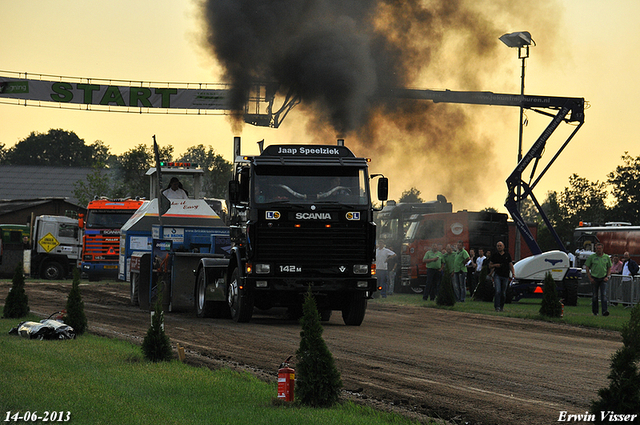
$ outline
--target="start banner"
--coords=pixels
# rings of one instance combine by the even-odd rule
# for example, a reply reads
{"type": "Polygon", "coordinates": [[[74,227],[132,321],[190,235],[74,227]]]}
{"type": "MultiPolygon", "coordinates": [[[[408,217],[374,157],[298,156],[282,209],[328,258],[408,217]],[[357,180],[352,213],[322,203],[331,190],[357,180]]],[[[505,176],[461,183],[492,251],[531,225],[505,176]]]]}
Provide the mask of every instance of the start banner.
{"type": "Polygon", "coordinates": [[[97,105],[104,107],[145,108],[186,109],[200,109],[229,110],[227,99],[229,90],[225,89],[130,86],[103,84],[96,84],[89,81],[81,82],[48,81],[27,79],[7,78],[0,77],[0,97],[14,99],[72,104],[97,105]]]}

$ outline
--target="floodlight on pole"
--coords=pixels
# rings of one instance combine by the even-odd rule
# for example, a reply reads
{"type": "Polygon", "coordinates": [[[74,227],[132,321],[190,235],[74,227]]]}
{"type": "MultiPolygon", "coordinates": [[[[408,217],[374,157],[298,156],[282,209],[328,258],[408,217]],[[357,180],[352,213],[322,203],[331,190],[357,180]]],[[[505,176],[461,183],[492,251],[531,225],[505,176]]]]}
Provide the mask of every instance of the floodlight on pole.
{"type": "MultiPolygon", "coordinates": [[[[503,42],[506,46],[518,49],[518,58],[522,60],[521,77],[521,96],[524,97],[525,77],[525,61],[529,56],[529,47],[531,44],[536,45],[528,31],[520,31],[502,35],[499,40],[503,42]]],[[[522,159],[522,150],[524,118],[524,109],[521,105],[520,110],[519,133],[518,153],[517,160],[519,164],[522,159]]],[[[514,251],[516,261],[521,258],[521,244],[520,233],[516,231],[516,237],[514,251]]],[[[521,212],[521,188],[519,185],[517,194],[518,200],[518,212],[521,212]]]]}
{"type": "Polygon", "coordinates": [[[509,47],[516,47],[521,48],[533,44],[535,47],[535,42],[532,38],[530,33],[526,31],[521,31],[502,35],[499,39],[506,45],[509,47]]]}

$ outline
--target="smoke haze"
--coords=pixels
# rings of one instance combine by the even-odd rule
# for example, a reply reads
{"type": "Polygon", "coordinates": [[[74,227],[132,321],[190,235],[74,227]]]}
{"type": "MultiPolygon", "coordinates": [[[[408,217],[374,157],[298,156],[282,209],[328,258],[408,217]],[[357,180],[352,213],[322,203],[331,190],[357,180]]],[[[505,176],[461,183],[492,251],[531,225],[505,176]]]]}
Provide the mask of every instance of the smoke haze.
{"type": "MultiPolygon", "coordinates": [[[[499,35],[518,30],[543,31],[551,38],[560,19],[561,7],[554,2],[537,5],[525,1],[402,0],[206,0],[203,4],[207,43],[224,70],[226,80],[234,86],[232,105],[239,110],[245,105],[251,81],[277,81],[282,94],[292,90],[301,100],[300,110],[305,112],[308,143],[330,143],[338,136],[346,137],[348,146],[358,153],[374,158],[375,170],[389,176],[398,193],[415,185],[425,200],[432,200],[440,192],[456,204],[472,196],[483,197],[483,191],[475,189],[478,176],[487,176],[495,165],[495,141],[487,138],[487,126],[502,128],[503,122],[486,122],[496,119],[496,114],[483,111],[483,106],[472,107],[388,98],[381,95],[393,87],[446,88],[453,90],[482,90],[514,92],[519,87],[517,62],[495,64],[507,48],[498,41],[499,35]]],[[[507,192],[502,182],[495,182],[495,189],[507,192]]],[[[508,123],[515,129],[518,120],[508,123]]],[[[286,121],[278,131],[286,131],[286,121]]],[[[511,155],[516,155],[515,142],[511,155]]]]}

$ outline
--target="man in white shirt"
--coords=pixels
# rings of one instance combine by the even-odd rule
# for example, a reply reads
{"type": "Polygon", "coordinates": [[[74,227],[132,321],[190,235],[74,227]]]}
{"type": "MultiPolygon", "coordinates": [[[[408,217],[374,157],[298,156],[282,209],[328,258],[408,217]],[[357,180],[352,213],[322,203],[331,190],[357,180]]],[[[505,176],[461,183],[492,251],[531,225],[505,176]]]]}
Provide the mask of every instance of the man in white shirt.
{"type": "Polygon", "coordinates": [[[188,199],[188,193],[182,188],[182,184],[180,182],[177,177],[172,177],[170,181],[169,186],[162,192],[165,197],[169,199],[188,199]]]}
{"type": "Polygon", "coordinates": [[[634,276],[638,273],[638,266],[636,262],[630,258],[629,252],[625,252],[623,256],[623,263],[622,276],[623,274],[622,282],[628,282],[632,281],[634,276]]]}
{"type": "Polygon", "coordinates": [[[478,250],[478,255],[475,261],[476,265],[476,269],[474,275],[475,286],[474,288],[470,288],[470,293],[473,295],[475,292],[476,287],[478,286],[480,281],[479,278],[483,263],[485,261],[486,257],[484,254],[484,250],[480,247],[478,250]]]}
{"type": "Polygon", "coordinates": [[[378,282],[378,286],[382,288],[381,291],[381,296],[385,299],[387,295],[388,281],[388,267],[387,262],[389,258],[395,257],[396,254],[391,250],[386,247],[384,242],[379,241],[377,246],[376,253],[376,274],[378,282]]]}
{"type": "Polygon", "coordinates": [[[478,248],[478,256],[476,259],[476,272],[479,274],[482,268],[483,262],[485,259],[484,250],[480,248],[479,250],[478,248]]]}

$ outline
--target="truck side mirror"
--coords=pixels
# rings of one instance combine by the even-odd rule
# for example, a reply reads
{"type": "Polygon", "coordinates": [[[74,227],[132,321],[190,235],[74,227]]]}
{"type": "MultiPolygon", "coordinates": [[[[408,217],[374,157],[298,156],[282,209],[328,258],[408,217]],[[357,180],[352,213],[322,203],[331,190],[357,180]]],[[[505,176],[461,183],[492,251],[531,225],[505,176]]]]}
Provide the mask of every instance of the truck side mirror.
{"type": "Polygon", "coordinates": [[[239,182],[236,180],[233,180],[229,181],[229,199],[231,203],[238,203],[239,201],[239,197],[240,191],[239,182]]]}
{"type": "Polygon", "coordinates": [[[386,201],[388,198],[388,179],[385,177],[381,177],[378,181],[378,199],[381,201],[386,201]]]}
{"type": "Polygon", "coordinates": [[[78,223],[79,228],[83,229],[84,227],[84,214],[80,213],[82,214],[79,214],[78,223]]]}

